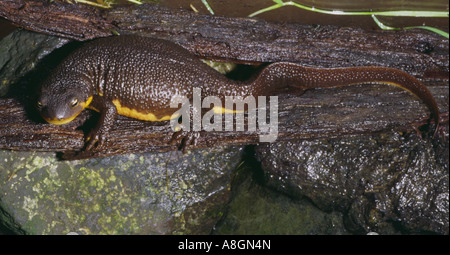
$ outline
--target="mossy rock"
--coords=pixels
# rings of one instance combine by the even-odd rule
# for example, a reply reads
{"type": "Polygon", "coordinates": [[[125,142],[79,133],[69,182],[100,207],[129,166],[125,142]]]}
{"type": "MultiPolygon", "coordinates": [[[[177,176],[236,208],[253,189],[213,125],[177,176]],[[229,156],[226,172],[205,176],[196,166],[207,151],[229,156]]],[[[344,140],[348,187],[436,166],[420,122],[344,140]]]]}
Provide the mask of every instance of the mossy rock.
{"type": "Polygon", "coordinates": [[[0,151],[0,195],[1,199],[0,206],[3,212],[1,221],[16,233],[37,234],[66,234],[70,233],[91,234],[208,234],[222,215],[223,208],[228,200],[230,187],[230,175],[241,159],[241,149],[234,147],[218,147],[213,149],[197,150],[185,154],[177,153],[161,153],[131,154],[99,159],[72,161],[58,161],[53,153],[0,151]]]}

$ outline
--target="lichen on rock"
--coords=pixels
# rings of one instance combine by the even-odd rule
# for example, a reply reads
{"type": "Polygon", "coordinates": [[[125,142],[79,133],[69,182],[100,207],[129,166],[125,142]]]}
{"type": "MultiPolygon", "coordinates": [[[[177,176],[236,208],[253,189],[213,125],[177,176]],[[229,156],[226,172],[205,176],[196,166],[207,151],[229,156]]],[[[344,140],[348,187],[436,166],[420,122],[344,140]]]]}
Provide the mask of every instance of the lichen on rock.
{"type": "Polygon", "coordinates": [[[193,151],[183,155],[179,153],[163,153],[131,154],[99,159],[82,160],[69,162],[57,160],[53,153],[0,151],[0,161],[4,163],[0,167],[0,206],[15,220],[7,225],[14,225],[20,231],[31,234],[65,234],[73,232],[85,234],[163,234],[180,233],[207,234],[220,217],[220,211],[226,203],[228,196],[231,171],[239,164],[241,149],[232,147],[193,151]],[[199,213],[195,217],[184,214],[194,209],[199,213]]]}

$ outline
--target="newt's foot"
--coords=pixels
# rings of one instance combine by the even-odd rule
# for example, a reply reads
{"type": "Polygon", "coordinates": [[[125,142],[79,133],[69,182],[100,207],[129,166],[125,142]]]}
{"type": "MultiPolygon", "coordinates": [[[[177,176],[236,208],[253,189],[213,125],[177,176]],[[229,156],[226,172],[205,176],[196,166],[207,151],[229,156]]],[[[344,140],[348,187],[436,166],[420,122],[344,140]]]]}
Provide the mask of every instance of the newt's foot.
{"type": "Polygon", "coordinates": [[[170,145],[178,145],[178,149],[182,151],[184,153],[192,147],[197,145],[197,139],[200,137],[201,131],[182,131],[182,130],[174,133],[169,142],[170,145]]]}
{"type": "Polygon", "coordinates": [[[419,137],[423,137],[423,133],[426,132],[432,132],[432,137],[435,138],[441,134],[445,130],[444,126],[440,125],[441,123],[448,122],[449,120],[449,113],[448,111],[440,114],[439,118],[438,123],[433,119],[431,119],[427,117],[425,117],[412,123],[411,124],[412,128],[416,131],[416,133],[419,137]],[[430,128],[434,126],[433,130],[430,128]]]}
{"type": "Polygon", "coordinates": [[[102,149],[105,141],[106,133],[105,135],[103,131],[102,133],[102,129],[98,129],[100,130],[92,130],[87,137],[85,146],[84,151],[98,151],[102,149]]]}
{"type": "Polygon", "coordinates": [[[61,158],[65,160],[73,160],[91,158],[97,152],[102,150],[105,140],[105,135],[102,134],[102,132],[95,131],[91,131],[89,135],[86,138],[86,140],[84,148],[80,151],[72,151],[66,152],[61,155],[61,158]]]}

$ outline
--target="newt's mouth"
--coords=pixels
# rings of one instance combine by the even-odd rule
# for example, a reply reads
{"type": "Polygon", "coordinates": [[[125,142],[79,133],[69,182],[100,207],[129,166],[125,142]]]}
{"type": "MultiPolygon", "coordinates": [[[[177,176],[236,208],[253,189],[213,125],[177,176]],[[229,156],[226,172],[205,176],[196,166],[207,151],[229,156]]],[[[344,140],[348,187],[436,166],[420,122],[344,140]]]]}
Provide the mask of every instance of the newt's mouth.
{"type": "Polygon", "coordinates": [[[66,124],[70,122],[76,117],[77,117],[79,113],[78,113],[76,114],[71,117],[63,119],[54,118],[54,119],[47,118],[43,116],[41,116],[45,119],[44,120],[51,124],[57,125],[61,125],[66,124]]]}

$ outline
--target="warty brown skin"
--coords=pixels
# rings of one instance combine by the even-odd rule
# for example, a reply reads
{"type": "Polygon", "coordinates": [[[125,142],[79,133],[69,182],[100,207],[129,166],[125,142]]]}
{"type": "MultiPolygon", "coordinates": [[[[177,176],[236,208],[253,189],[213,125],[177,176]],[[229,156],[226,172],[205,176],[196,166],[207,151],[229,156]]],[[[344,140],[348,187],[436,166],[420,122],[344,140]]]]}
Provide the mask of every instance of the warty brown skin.
{"type": "Polygon", "coordinates": [[[130,114],[122,109],[132,109],[143,114],[153,113],[158,118],[169,116],[178,109],[169,108],[171,98],[177,95],[192,97],[193,88],[201,88],[202,96],[217,96],[223,98],[227,96],[271,96],[283,91],[299,94],[308,89],[344,86],[368,83],[378,83],[394,85],[409,91],[421,99],[429,108],[436,123],[438,123],[439,115],[437,104],[428,89],[420,82],[409,74],[396,69],[380,67],[358,67],[323,69],[305,67],[294,63],[281,62],[271,64],[264,68],[256,78],[247,82],[242,82],[231,80],[209,67],[183,48],[169,41],[133,36],[118,36],[98,39],[86,44],[74,52],[63,61],[42,85],[41,93],[38,103],[38,107],[43,118],[53,124],[63,124],[69,122],[85,108],[95,109],[101,113],[100,121],[88,136],[87,151],[100,148],[118,113],[130,117],[141,118],[130,114]]]}

